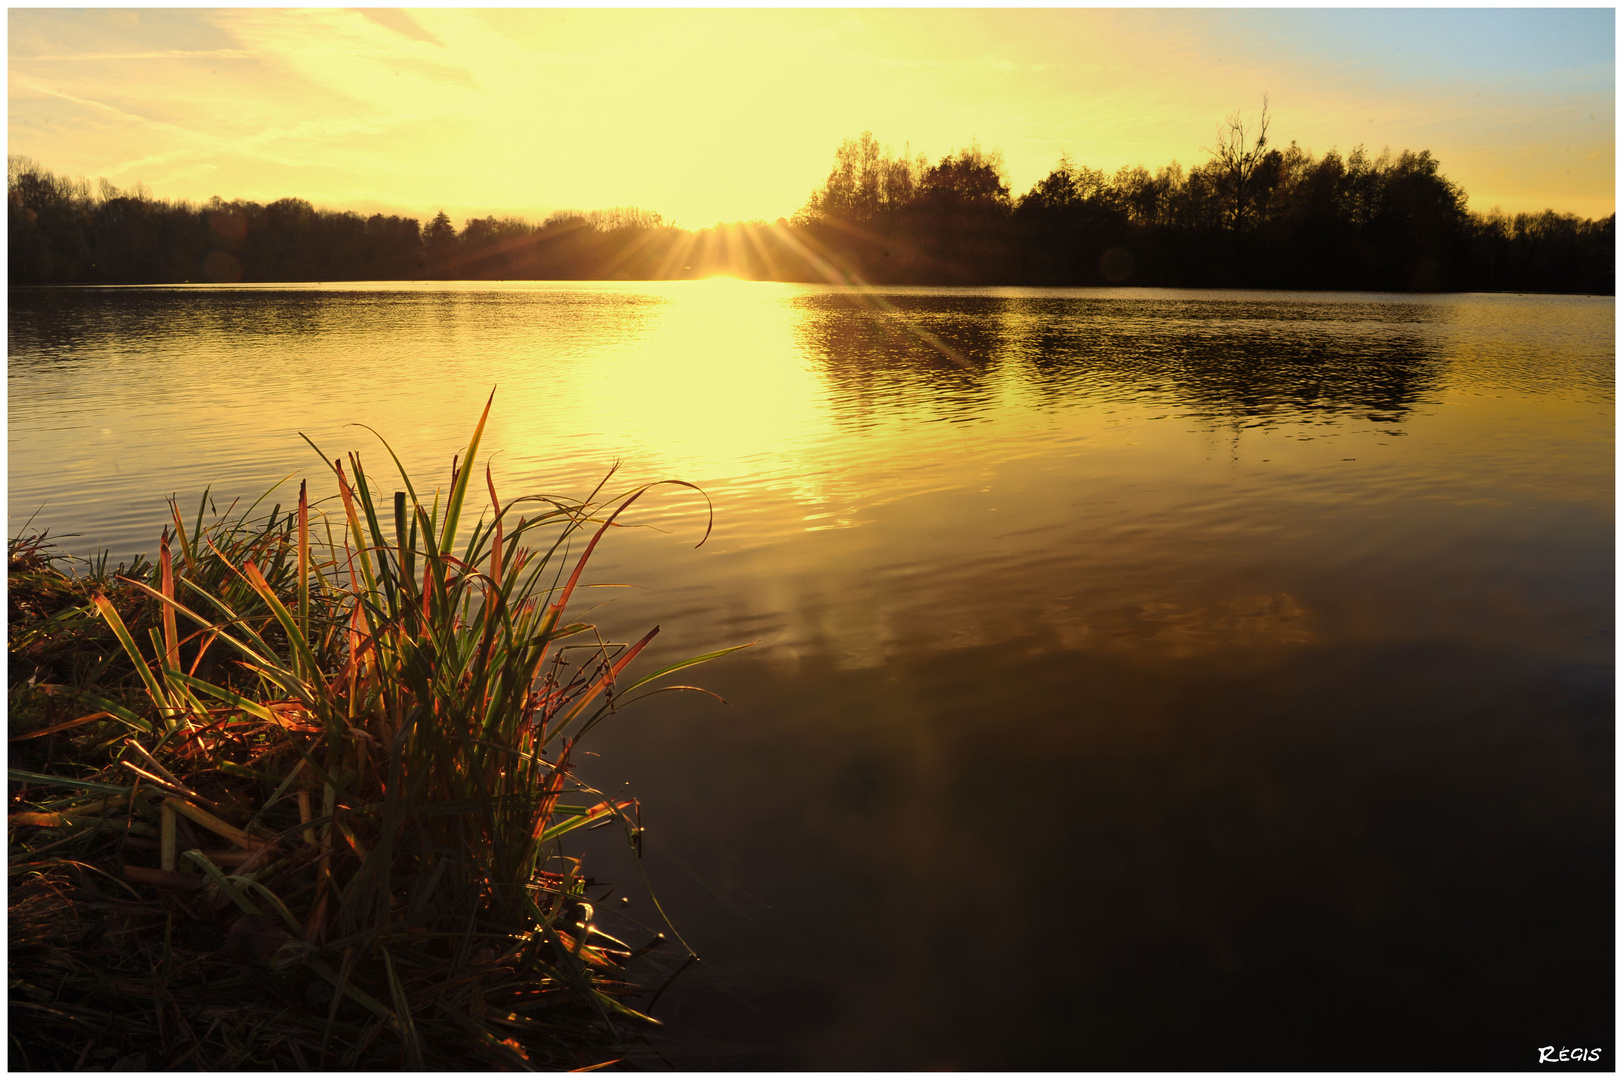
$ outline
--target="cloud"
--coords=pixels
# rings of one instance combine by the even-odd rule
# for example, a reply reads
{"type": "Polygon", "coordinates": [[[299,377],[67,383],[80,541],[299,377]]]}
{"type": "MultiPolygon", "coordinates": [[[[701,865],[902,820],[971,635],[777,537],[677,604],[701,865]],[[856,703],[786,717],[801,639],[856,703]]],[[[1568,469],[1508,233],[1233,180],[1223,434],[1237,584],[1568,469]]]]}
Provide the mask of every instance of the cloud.
{"type": "Polygon", "coordinates": [[[255,59],[258,55],[254,50],[223,48],[210,50],[168,50],[154,51],[44,55],[17,58],[24,61],[51,61],[80,62],[122,60],[216,59],[255,59]]]}

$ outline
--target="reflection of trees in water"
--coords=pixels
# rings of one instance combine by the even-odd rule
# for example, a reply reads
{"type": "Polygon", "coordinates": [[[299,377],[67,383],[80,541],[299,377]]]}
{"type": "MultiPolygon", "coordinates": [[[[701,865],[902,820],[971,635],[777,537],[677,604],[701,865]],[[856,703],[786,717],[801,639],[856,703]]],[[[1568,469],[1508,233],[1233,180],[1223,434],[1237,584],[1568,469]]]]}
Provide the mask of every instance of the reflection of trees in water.
{"type": "Polygon", "coordinates": [[[8,344],[12,357],[69,362],[105,356],[111,351],[151,348],[168,352],[180,347],[195,349],[207,344],[236,346],[255,339],[283,342],[302,339],[349,344],[363,352],[375,343],[370,336],[386,342],[401,336],[451,340],[464,333],[470,324],[544,335],[549,348],[586,347],[649,333],[670,303],[669,298],[632,294],[624,295],[446,290],[317,291],[293,289],[46,289],[12,290],[8,319],[8,344]]]}
{"type": "Polygon", "coordinates": [[[80,351],[96,332],[96,323],[62,303],[65,292],[54,290],[12,289],[9,296],[7,317],[8,363],[14,371],[19,365],[36,366],[42,362],[57,362],[80,351]]]}
{"type": "Polygon", "coordinates": [[[249,334],[283,338],[335,329],[350,331],[356,327],[353,300],[347,314],[320,294],[300,291],[203,292],[159,290],[41,290],[14,291],[9,320],[10,341],[14,351],[25,345],[29,353],[69,356],[87,349],[104,352],[110,343],[126,348],[156,341],[173,342],[177,331],[188,335],[249,334]]]}
{"type": "Polygon", "coordinates": [[[1151,402],[1215,422],[1334,420],[1359,415],[1378,423],[1399,424],[1423,396],[1439,387],[1445,363],[1428,340],[1425,326],[1448,318],[1448,312],[1426,305],[1174,300],[1100,300],[1060,297],[934,295],[861,296],[821,295],[802,298],[802,340],[838,390],[834,407],[848,418],[922,401],[955,420],[988,401],[996,372],[1013,371],[1047,404],[1082,400],[1151,402]]]}
{"type": "Polygon", "coordinates": [[[951,419],[973,419],[990,398],[992,377],[1007,354],[1007,329],[1001,320],[1007,305],[1004,298],[974,295],[829,293],[799,297],[792,303],[801,315],[797,333],[803,349],[818,361],[832,386],[836,420],[864,427],[874,414],[920,405],[941,412],[951,419]]]}
{"type": "Polygon", "coordinates": [[[1183,402],[1197,415],[1219,421],[1271,418],[1304,419],[1314,415],[1362,415],[1371,422],[1400,424],[1422,396],[1440,383],[1441,360],[1427,357],[1424,343],[1417,338],[1368,341],[1323,340],[1295,334],[1266,338],[1255,335],[1211,335],[1186,342],[1178,359],[1183,402]]]}
{"type": "Polygon", "coordinates": [[[1324,305],[1153,304],[1115,318],[1098,311],[1039,326],[1020,349],[1035,388],[1044,400],[1154,398],[1193,417],[1218,422],[1331,420],[1360,415],[1376,423],[1400,423],[1424,395],[1440,387],[1444,364],[1419,325],[1435,320],[1437,312],[1412,305],[1359,305],[1346,312],[1324,305]]]}

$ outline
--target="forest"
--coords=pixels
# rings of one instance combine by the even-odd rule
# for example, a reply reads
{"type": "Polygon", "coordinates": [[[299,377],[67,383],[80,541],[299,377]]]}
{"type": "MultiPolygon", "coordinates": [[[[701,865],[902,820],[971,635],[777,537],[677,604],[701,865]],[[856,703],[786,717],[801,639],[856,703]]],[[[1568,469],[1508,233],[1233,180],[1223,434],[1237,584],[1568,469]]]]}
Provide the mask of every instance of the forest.
{"type": "Polygon", "coordinates": [[[293,196],[266,204],[215,197],[202,206],[60,176],[24,157],[8,158],[8,239],[11,285],[446,279],[657,280],[730,275],[745,279],[866,284],[1239,287],[1421,291],[1519,291],[1613,294],[1615,214],[1596,221],[1550,210],[1512,215],[1475,212],[1429,151],[1323,153],[1270,141],[1266,108],[1254,125],[1230,116],[1198,166],[1125,167],[1110,175],[1064,157],[1024,195],[1012,195],[1000,153],[972,144],[936,160],[881,145],[869,131],[841,142],[828,175],[791,220],[742,222],[688,231],[637,208],[555,213],[538,225],[511,217],[469,218],[459,231],[443,211],[423,226],[415,218],[325,210],[293,196]]]}

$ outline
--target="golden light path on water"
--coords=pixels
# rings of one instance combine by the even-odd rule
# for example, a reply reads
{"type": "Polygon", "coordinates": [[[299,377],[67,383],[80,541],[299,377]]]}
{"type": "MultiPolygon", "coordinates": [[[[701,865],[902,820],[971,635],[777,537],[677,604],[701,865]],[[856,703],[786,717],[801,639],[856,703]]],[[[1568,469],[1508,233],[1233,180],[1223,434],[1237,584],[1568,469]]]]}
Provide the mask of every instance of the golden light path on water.
{"type": "Polygon", "coordinates": [[[829,434],[828,388],[799,350],[791,321],[778,296],[730,278],[671,286],[672,301],[636,350],[606,369],[576,369],[559,391],[579,393],[622,442],[624,456],[646,462],[659,462],[680,473],[726,478],[742,471],[805,478],[800,497],[815,501],[826,494],[805,456],[809,446],[829,434]]]}

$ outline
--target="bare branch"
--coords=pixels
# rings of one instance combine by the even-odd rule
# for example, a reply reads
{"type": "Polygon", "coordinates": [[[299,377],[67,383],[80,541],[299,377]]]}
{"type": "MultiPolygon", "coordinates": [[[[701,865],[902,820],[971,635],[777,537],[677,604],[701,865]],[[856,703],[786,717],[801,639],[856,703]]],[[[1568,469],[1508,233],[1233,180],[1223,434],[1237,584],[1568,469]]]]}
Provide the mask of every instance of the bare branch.
{"type": "Polygon", "coordinates": [[[1211,156],[1222,185],[1226,190],[1227,214],[1231,228],[1240,228],[1246,223],[1251,211],[1253,180],[1267,153],[1267,133],[1269,125],[1268,97],[1265,93],[1254,140],[1248,130],[1241,112],[1237,110],[1218,127],[1214,147],[1204,148],[1211,156]]]}

